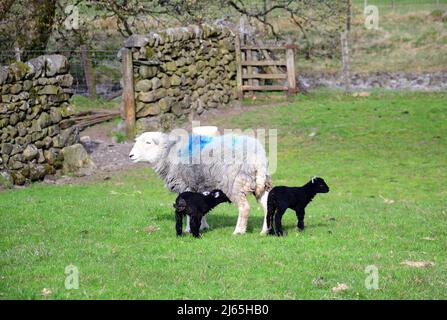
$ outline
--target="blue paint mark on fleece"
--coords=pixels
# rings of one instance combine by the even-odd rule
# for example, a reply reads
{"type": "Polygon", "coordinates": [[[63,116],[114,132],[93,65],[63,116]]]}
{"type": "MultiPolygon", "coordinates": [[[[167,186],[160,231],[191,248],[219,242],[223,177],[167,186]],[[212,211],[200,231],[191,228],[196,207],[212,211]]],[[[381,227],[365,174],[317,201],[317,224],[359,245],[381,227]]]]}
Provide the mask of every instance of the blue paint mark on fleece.
{"type": "MultiPolygon", "coordinates": [[[[178,157],[192,157],[193,151],[201,151],[207,145],[212,142],[215,142],[221,145],[225,139],[225,143],[228,143],[228,136],[219,136],[215,137],[209,136],[194,135],[190,135],[187,143],[184,148],[178,149],[178,157]]],[[[233,149],[244,139],[236,135],[231,135],[231,142],[233,149]]]]}

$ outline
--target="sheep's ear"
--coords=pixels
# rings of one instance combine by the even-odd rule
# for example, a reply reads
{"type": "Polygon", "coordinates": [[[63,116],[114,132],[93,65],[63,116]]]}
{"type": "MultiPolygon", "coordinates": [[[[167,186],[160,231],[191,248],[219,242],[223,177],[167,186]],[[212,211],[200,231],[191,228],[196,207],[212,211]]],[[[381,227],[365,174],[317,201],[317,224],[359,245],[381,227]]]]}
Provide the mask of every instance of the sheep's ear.
{"type": "Polygon", "coordinates": [[[314,180],[318,177],[314,176],[311,178],[312,185],[314,182],[314,180]]]}
{"type": "Polygon", "coordinates": [[[220,196],[220,192],[216,192],[214,195],[215,198],[218,198],[220,196]]]}
{"type": "Polygon", "coordinates": [[[152,138],[153,141],[155,145],[159,145],[159,140],[155,138],[152,138]]]}

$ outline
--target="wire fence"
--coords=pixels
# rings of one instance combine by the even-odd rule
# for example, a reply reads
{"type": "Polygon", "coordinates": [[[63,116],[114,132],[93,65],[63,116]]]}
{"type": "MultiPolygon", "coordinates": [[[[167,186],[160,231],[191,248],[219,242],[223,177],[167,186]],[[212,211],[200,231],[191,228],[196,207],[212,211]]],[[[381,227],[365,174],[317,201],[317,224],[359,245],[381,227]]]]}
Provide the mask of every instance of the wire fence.
{"type": "MultiPolygon", "coordinates": [[[[93,74],[93,78],[97,96],[108,99],[114,97],[121,89],[120,81],[121,77],[121,64],[117,56],[118,50],[88,50],[87,55],[93,74]]],[[[24,52],[20,52],[20,56],[32,58],[37,57],[41,55],[58,54],[64,55],[69,60],[70,72],[74,78],[73,87],[75,94],[84,95],[89,95],[89,90],[86,78],[86,72],[85,63],[83,61],[81,48],[76,50],[33,50],[24,52]]],[[[0,52],[0,65],[7,65],[17,60],[17,52],[13,50],[4,50],[0,52]]]]}

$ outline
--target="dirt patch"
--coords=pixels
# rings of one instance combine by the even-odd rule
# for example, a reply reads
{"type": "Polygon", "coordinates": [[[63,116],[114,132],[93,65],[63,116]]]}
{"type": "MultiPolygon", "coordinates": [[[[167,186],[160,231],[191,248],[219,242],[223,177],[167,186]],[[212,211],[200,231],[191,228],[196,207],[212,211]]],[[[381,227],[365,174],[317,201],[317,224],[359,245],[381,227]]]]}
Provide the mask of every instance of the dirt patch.
{"type": "Polygon", "coordinates": [[[425,268],[434,266],[434,263],[430,261],[410,261],[406,260],[401,263],[403,265],[416,268],[425,268]]]}

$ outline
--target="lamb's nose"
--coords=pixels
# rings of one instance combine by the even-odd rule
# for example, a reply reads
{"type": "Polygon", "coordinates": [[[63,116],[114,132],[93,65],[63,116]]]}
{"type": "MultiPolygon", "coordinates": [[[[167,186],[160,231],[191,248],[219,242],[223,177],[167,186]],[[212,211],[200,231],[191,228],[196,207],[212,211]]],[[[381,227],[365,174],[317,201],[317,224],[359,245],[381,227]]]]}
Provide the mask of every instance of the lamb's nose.
{"type": "Polygon", "coordinates": [[[133,158],[133,156],[135,155],[131,154],[130,153],[129,158],[133,158]]]}

